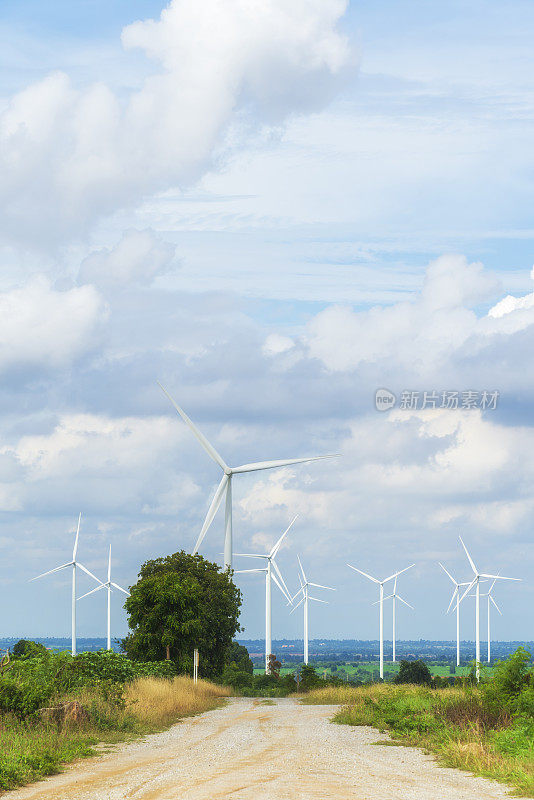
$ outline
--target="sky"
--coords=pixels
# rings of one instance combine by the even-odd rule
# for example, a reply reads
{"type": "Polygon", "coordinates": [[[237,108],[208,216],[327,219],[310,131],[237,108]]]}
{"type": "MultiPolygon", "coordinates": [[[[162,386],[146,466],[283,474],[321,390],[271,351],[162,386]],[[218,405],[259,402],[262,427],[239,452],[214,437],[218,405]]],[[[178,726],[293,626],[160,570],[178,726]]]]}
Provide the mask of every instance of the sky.
{"type": "MultiPolygon", "coordinates": [[[[221,475],[156,384],[160,381],[230,464],[336,453],[335,459],[238,477],[234,483],[235,551],[266,552],[298,513],[277,559],[289,587],[298,590],[297,553],[310,580],[337,588],[309,611],[311,638],[377,638],[376,586],[347,568],[347,561],[379,578],[416,563],[399,581],[399,593],[416,608],[398,610],[399,638],[455,638],[454,620],[445,614],[453,586],[437,564],[439,560],[461,581],[471,574],[458,538],[462,535],[479,569],[523,579],[494,587],[503,616],[493,615],[495,639],[532,640],[534,480],[533,377],[529,365],[534,343],[534,152],[533,5],[526,2],[348,2],[337,0],[204,0],[85,2],[4,0],[0,12],[0,589],[3,635],[69,635],[69,576],[63,572],[29,584],[30,577],[70,560],[77,517],[82,512],[79,558],[91,571],[104,576],[109,543],[113,544],[113,580],[129,587],[144,561],[193,546],[221,475]],[[375,400],[379,388],[394,393],[394,407],[378,411],[375,400]]],[[[241,576],[243,637],[263,636],[263,583],[256,574],[241,576]]],[[[79,636],[104,635],[104,598],[96,595],[79,602],[79,636]]],[[[290,615],[275,589],[272,632],[276,638],[301,636],[301,611],[290,615]]],[[[224,521],[220,511],[203,542],[202,555],[221,561],[224,521]]],[[[461,637],[473,639],[473,600],[465,598],[461,637]]],[[[112,634],[127,632],[122,600],[115,596],[112,634]]]]}

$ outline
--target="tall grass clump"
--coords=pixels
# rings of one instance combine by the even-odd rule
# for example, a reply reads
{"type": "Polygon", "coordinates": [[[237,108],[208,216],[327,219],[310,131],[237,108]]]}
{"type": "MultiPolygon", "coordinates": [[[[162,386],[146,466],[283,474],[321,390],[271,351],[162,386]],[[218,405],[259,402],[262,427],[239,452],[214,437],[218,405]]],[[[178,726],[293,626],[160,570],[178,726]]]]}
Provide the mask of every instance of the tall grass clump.
{"type": "Polygon", "coordinates": [[[139,678],[127,685],[124,694],[126,706],[140,722],[153,726],[167,725],[179,718],[212,709],[219,705],[221,698],[229,696],[232,691],[227,687],[222,687],[205,680],[200,680],[195,684],[191,678],[184,676],[177,676],[172,679],[150,678],[139,678]]]}

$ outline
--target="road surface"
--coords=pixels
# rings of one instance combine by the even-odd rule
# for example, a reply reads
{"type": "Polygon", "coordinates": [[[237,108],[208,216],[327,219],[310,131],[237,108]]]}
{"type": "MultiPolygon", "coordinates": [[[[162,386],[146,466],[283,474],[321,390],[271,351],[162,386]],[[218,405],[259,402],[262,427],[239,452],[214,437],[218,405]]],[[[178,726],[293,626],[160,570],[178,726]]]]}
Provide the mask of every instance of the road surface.
{"type": "Polygon", "coordinates": [[[495,800],[509,796],[504,786],[460,771],[437,766],[433,759],[416,749],[396,746],[374,746],[389,739],[374,729],[331,724],[330,720],[337,706],[307,706],[290,699],[267,701],[232,698],[225,707],[180,722],[167,731],[116,748],[102,756],[73,764],[62,774],[10,793],[9,800],[349,800],[495,800]]]}

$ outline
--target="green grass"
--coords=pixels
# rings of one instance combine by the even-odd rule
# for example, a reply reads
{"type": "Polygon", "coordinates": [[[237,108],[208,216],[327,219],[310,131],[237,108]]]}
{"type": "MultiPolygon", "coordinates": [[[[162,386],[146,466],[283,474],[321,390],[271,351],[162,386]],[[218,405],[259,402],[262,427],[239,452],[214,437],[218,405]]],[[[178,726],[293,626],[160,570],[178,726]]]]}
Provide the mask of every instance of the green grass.
{"type": "Polygon", "coordinates": [[[356,688],[342,687],[328,687],[311,692],[302,699],[303,703],[339,704],[343,706],[334,716],[333,721],[342,724],[372,726],[389,733],[397,743],[418,746],[436,755],[443,765],[465,769],[477,775],[501,781],[514,789],[516,794],[531,797],[534,793],[534,721],[530,718],[511,715],[498,709],[494,711],[484,703],[482,693],[476,688],[465,689],[455,688],[439,690],[415,686],[380,684],[356,688]]]}

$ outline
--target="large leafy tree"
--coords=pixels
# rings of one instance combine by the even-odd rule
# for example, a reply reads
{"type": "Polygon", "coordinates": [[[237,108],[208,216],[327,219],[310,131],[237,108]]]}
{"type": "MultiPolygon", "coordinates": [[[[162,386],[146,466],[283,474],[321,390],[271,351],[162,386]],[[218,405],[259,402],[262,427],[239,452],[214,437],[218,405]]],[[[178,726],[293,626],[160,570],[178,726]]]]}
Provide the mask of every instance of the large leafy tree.
{"type": "Polygon", "coordinates": [[[142,565],[137,583],[130,589],[130,594],[125,603],[130,630],[129,634],[121,643],[127,655],[134,660],[157,660],[170,659],[176,663],[178,671],[191,670],[194,648],[198,648],[200,657],[199,673],[205,677],[219,676],[223,671],[225,655],[234,635],[240,630],[238,619],[243,596],[232,580],[230,569],[223,571],[220,567],[197,554],[191,555],[182,550],[166,557],[148,561],[142,565]]]}

